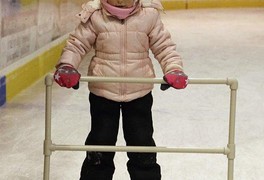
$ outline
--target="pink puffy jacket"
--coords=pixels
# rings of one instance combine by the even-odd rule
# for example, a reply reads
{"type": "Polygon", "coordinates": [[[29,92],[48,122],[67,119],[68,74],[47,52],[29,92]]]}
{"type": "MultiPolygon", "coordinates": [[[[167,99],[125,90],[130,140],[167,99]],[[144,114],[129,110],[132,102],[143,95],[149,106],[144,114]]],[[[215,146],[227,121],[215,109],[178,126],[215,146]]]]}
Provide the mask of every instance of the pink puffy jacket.
{"type": "MultiPolygon", "coordinates": [[[[117,77],[136,77],[153,78],[155,75],[152,62],[149,56],[149,50],[151,50],[154,56],[158,61],[162,69],[164,74],[173,70],[182,70],[182,61],[176,50],[176,46],[173,42],[169,33],[164,27],[160,17],[159,10],[163,10],[160,2],[156,0],[143,0],[133,14],[124,20],[120,20],[112,16],[101,7],[99,0],[95,0],[83,5],[83,11],[78,15],[81,20],[80,25],[76,28],[75,32],[71,34],[64,49],[61,57],[58,63],[67,63],[73,65],[77,70],[84,55],[94,48],[95,54],[91,60],[88,71],[88,76],[117,77]]],[[[153,84],[108,83],[90,82],[89,87],[90,92],[108,99],[121,102],[122,101],[127,102],[143,96],[150,92],[153,88],[153,84]]]]}

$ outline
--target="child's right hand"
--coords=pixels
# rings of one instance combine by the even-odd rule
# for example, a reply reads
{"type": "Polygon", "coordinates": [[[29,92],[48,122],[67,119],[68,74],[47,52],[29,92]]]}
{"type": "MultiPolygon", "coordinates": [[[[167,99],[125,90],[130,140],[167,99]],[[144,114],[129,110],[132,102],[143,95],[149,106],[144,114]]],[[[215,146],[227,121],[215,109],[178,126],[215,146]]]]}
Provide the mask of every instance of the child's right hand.
{"type": "Polygon", "coordinates": [[[62,87],[72,88],[77,89],[79,88],[79,81],[81,76],[79,72],[72,66],[68,64],[61,64],[57,69],[54,74],[54,78],[55,82],[61,86],[62,87]]]}

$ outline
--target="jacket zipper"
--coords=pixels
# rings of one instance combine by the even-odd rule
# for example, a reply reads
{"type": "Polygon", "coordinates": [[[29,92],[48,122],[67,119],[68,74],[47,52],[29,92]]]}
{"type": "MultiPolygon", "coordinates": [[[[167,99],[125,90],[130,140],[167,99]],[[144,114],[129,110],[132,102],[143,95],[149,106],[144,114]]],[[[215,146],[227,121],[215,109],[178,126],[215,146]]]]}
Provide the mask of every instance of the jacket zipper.
{"type": "MultiPolygon", "coordinates": [[[[126,76],[126,66],[125,68],[126,64],[126,51],[127,45],[126,41],[127,37],[127,24],[125,19],[123,19],[122,21],[121,19],[122,27],[122,39],[121,44],[122,48],[121,57],[121,76],[124,77],[126,76]]],[[[119,84],[121,85],[121,93],[120,91],[122,98],[123,99],[125,95],[125,84],[123,83],[119,84]]]]}

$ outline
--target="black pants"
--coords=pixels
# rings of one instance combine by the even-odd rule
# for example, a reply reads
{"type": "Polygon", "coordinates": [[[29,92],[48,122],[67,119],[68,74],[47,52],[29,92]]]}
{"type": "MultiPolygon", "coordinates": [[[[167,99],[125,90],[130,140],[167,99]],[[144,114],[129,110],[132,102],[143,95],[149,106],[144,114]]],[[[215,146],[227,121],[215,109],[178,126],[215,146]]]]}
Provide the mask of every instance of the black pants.
{"type": "MultiPolygon", "coordinates": [[[[129,102],[116,102],[95,95],[90,93],[89,99],[90,103],[91,121],[91,130],[85,142],[86,145],[115,145],[117,140],[118,131],[119,127],[120,109],[122,113],[123,127],[124,136],[127,146],[155,146],[155,143],[153,139],[153,125],[151,107],[152,109],[153,99],[151,93],[150,93],[143,97],[129,102]]],[[[115,168],[113,159],[115,154],[114,152],[88,152],[82,166],[81,175],[80,180],[112,180],[112,178],[115,168]]],[[[127,153],[129,160],[127,163],[127,168],[131,178],[131,180],[161,180],[160,166],[156,162],[156,153],[127,153]]]]}

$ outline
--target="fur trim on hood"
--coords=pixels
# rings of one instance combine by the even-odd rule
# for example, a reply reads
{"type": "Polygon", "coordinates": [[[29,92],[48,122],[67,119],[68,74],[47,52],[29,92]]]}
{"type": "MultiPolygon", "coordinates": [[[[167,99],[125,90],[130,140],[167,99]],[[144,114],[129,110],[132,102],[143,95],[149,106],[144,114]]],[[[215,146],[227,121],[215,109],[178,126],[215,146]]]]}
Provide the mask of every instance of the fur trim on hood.
{"type": "MultiPolygon", "coordinates": [[[[81,21],[81,22],[86,23],[90,17],[93,13],[93,12],[102,8],[100,0],[92,0],[82,5],[82,11],[76,15],[81,21]]],[[[139,0],[141,4],[141,7],[145,8],[149,8],[148,7],[157,9],[161,11],[163,11],[164,8],[163,7],[160,0],[139,0]]]]}

